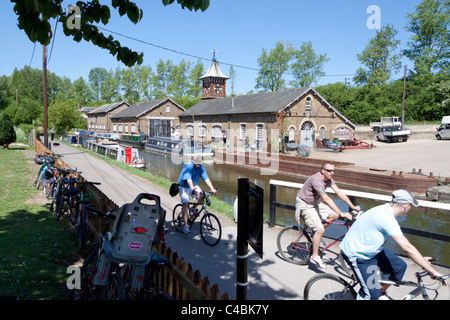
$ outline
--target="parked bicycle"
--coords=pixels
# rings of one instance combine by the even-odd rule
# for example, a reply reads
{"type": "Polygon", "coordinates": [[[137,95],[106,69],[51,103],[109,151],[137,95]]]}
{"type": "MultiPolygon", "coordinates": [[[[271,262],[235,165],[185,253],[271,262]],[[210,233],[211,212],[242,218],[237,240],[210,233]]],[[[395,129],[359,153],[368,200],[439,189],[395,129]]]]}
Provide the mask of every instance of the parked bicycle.
{"type": "MultiPolygon", "coordinates": [[[[308,262],[312,253],[312,233],[306,225],[302,226],[296,225],[290,225],[283,228],[279,233],[277,237],[277,243],[278,251],[285,261],[291,263],[300,265],[308,262]]],[[[322,239],[324,247],[319,249],[319,256],[322,258],[326,251],[335,244],[343,239],[346,233],[349,229],[351,225],[362,213],[362,211],[357,212],[351,212],[352,216],[352,220],[346,219],[344,217],[344,222],[334,221],[336,222],[329,223],[323,220],[322,224],[329,224],[341,226],[346,226],[345,233],[338,238],[327,245],[322,239]]],[[[350,275],[352,271],[344,260],[342,255],[340,253],[339,260],[341,265],[345,272],[350,275]]]]}
{"type": "Polygon", "coordinates": [[[71,293],[71,299],[92,299],[111,300],[116,299],[120,300],[127,299],[169,299],[168,294],[162,294],[162,290],[156,287],[156,283],[152,283],[152,277],[156,269],[169,261],[164,258],[159,258],[153,253],[152,244],[160,240],[166,211],[160,206],[160,196],[142,193],[138,195],[132,203],[123,205],[115,215],[111,212],[105,213],[85,205],[85,209],[100,217],[108,219],[101,233],[99,242],[95,244],[91,252],[85,260],[81,269],[81,285],[79,289],[74,289],[71,293]],[[109,232],[111,223],[115,222],[111,232],[109,232]]]}
{"type": "Polygon", "coordinates": [[[101,218],[105,218],[106,222],[101,232],[99,242],[95,244],[85,260],[80,270],[80,285],[79,289],[75,288],[70,293],[70,299],[75,300],[125,300],[125,292],[122,278],[119,274],[120,267],[118,263],[113,263],[108,260],[103,250],[103,244],[107,239],[111,223],[115,220],[114,209],[106,213],[89,207],[93,214],[97,214],[101,218]]]}
{"type": "MultiPolygon", "coordinates": [[[[203,201],[199,203],[189,202],[189,216],[188,223],[190,228],[194,223],[197,218],[203,213],[203,215],[200,221],[200,231],[201,237],[206,244],[210,246],[214,246],[218,244],[221,238],[222,230],[220,222],[218,218],[212,213],[207,210],[207,206],[211,206],[211,201],[209,197],[215,195],[212,193],[203,191],[199,194],[201,194],[203,201]],[[193,208],[194,205],[198,205],[198,207],[194,209],[193,208]]],[[[173,210],[173,223],[175,228],[178,232],[182,233],[184,224],[183,219],[183,215],[182,204],[180,203],[175,206],[173,210]]]]}
{"type": "MultiPolygon", "coordinates": [[[[350,282],[348,282],[342,278],[332,274],[326,273],[322,273],[314,276],[306,283],[304,290],[304,300],[355,300],[357,296],[355,288],[359,283],[356,276],[352,276],[350,282]]],[[[379,280],[382,283],[387,283],[396,286],[405,286],[415,288],[410,292],[404,296],[399,300],[412,300],[421,295],[424,300],[430,300],[443,299],[448,300],[450,297],[450,289],[448,285],[444,287],[441,283],[449,278],[450,274],[440,277],[436,277],[431,283],[425,283],[422,279],[429,275],[428,271],[422,271],[415,274],[417,280],[415,282],[411,281],[391,282],[393,281],[379,280]],[[434,291],[434,295],[430,297],[427,291],[434,291]],[[440,294],[440,288],[442,292],[440,294]]]]}
{"type": "Polygon", "coordinates": [[[57,222],[67,206],[67,203],[72,200],[72,197],[76,195],[75,185],[76,178],[72,177],[68,178],[69,174],[76,173],[78,169],[65,169],[57,168],[58,173],[58,177],[55,182],[54,187],[52,202],[50,207],[50,211],[54,211],[54,217],[57,222]]]}
{"type": "Polygon", "coordinates": [[[48,178],[49,180],[53,175],[53,171],[49,168],[53,166],[57,158],[56,156],[51,153],[46,153],[41,154],[35,156],[34,160],[36,164],[41,165],[41,166],[38,172],[37,177],[35,181],[36,187],[36,189],[43,189],[44,185],[44,178],[48,178]]]}
{"type": "Polygon", "coordinates": [[[89,203],[92,196],[91,193],[86,194],[83,188],[87,185],[98,185],[102,184],[98,182],[84,181],[82,182],[75,180],[74,183],[77,187],[75,188],[71,188],[65,197],[65,202],[67,205],[67,217],[71,224],[75,226],[75,229],[78,235],[78,240],[79,250],[82,250],[84,248],[89,231],[89,219],[88,214],[86,210],[88,206],[93,206],[89,203]]]}

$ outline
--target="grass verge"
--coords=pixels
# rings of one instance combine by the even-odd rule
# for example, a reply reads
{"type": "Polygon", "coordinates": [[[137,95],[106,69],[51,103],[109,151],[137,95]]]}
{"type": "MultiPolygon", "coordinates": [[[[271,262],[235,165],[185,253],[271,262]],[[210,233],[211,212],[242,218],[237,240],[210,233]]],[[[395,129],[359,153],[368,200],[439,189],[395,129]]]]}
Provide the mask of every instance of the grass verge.
{"type": "Polygon", "coordinates": [[[67,267],[78,257],[76,237],[67,235],[65,231],[69,226],[67,220],[55,221],[41,190],[36,190],[33,183],[39,167],[33,162],[34,150],[23,147],[10,146],[10,150],[6,149],[0,149],[0,244],[0,298],[8,297],[27,300],[38,299],[49,300],[65,298],[62,293],[69,274],[66,273],[67,267]]]}

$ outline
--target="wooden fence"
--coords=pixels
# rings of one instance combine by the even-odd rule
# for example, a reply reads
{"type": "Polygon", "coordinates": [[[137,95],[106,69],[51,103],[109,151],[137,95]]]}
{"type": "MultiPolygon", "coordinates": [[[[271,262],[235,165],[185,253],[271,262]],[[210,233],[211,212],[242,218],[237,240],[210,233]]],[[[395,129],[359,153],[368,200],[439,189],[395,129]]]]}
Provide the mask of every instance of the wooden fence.
{"type": "MultiPolygon", "coordinates": [[[[163,291],[169,294],[176,300],[230,300],[227,293],[220,295],[220,291],[216,283],[211,287],[208,277],[202,278],[201,274],[199,270],[194,271],[190,263],[186,264],[183,257],[179,258],[178,253],[174,252],[163,244],[159,244],[154,246],[156,253],[169,259],[170,264],[159,272],[154,274],[154,280],[163,291]]],[[[94,185],[89,185],[87,192],[92,192],[93,196],[91,201],[96,209],[105,212],[110,211],[118,206],[94,185]]],[[[104,219],[95,218],[90,220],[90,228],[94,237],[98,238],[98,230],[102,230],[104,219]]],[[[34,139],[35,153],[40,154],[46,152],[51,152],[38,139],[34,139]]],[[[57,159],[55,164],[57,167],[71,169],[62,159],[57,159]]],[[[82,181],[86,181],[80,174],[76,173],[72,175],[76,177],[82,181]]]]}

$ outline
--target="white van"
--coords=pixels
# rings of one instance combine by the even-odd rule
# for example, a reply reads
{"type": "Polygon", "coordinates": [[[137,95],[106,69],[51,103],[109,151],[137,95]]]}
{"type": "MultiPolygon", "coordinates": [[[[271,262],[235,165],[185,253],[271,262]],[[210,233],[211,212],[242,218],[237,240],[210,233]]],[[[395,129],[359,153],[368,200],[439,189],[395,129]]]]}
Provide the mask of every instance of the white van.
{"type": "Polygon", "coordinates": [[[443,139],[450,139],[450,116],[444,116],[442,120],[442,122],[435,135],[438,140],[443,139]]]}

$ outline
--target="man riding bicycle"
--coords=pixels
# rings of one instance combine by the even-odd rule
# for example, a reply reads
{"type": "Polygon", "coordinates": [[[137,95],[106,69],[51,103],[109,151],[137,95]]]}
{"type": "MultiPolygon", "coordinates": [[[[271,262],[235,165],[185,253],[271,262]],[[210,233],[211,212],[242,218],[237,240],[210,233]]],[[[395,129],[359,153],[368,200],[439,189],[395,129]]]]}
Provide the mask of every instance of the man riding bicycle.
{"type": "Polygon", "coordinates": [[[377,300],[389,300],[386,291],[390,284],[379,284],[377,272],[379,268],[383,275],[383,280],[401,281],[407,268],[406,262],[382,246],[390,236],[408,256],[421,267],[429,272],[432,278],[442,276],[429,263],[429,257],[425,258],[420,253],[408,240],[403,234],[396,219],[409,211],[412,206],[418,207],[418,202],[409,191],[400,189],[393,192],[391,202],[371,209],[360,216],[352,226],[341,243],[340,247],[344,258],[354,271],[361,285],[361,289],[357,297],[358,299],[377,300]]]}
{"type": "Polygon", "coordinates": [[[324,231],[328,224],[323,225],[322,220],[332,223],[340,217],[345,217],[351,220],[352,216],[347,212],[342,212],[328,195],[325,191],[328,186],[333,189],[337,196],[349,206],[353,210],[360,210],[360,206],[355,206],[350,200],[339,188],[335,183],[333,179],[335,166],[329,163],[324,163],[319,172],[309,177],[298,193],[296,199],[296,206],[295,217],[298,224],[300,224],[300,218],[302,218],[307,226],[314,231],[312,242],[313,247],[310,261],[314,263],[321,269],[325,269],[326,267],[319,255],[319,247],[324,231]],[[324,203],[320,203],[319,199],[322,199],[324,203]]]}
{"type": "Polygon", "coordinates": [[[202,165],[202,156],[196,156],[190,163],[185,164],[180,174],[178,179],[180,199],[182,204],[183,217],[184,225],[183,232],[188,235],[190,232],[188,225],[188,220],[189,216],[188,212],[189,206],[189,201],[191,196],[197,204],[203,201],[203,200],[200,194],[201,190],[199,186],[197,185],[200,178],[201,177],[205,182],[210,189],[212,193],[216,193],[216,190],[213,186],[205,170],[202,165]]]}

